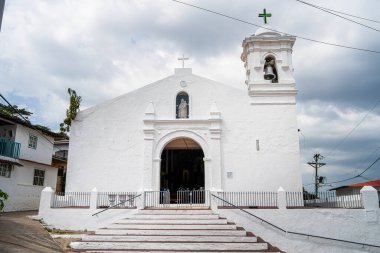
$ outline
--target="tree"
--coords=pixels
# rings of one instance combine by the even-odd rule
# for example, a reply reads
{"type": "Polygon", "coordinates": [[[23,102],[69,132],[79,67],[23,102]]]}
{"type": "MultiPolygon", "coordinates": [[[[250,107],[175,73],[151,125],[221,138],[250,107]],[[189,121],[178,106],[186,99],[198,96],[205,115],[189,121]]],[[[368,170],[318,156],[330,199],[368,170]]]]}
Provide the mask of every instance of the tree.
{"type": "Polygon", "coordinates": [[[18,119],[24,120],[24,118],[29,121],[28,117],[32,115],[33,113],[28,111],[24,108],[18,108],[18,106],[16,105],[11,106],[9,105],[5,105],[1,103],[0,104],[0,113],[13,117],[20,118],[18,119]]]}
{"type": "Polygon", "coordinates": [[[9,196],[8,195],[5,191],[4,193],[0,188],[0,212],[3,210],[4,206],[4,201],[8,199],[9,196]]]}
{"type": "Polygon", "coordinates": [[[68,89],[68,93],[70,96],[70,103],[69,107],[66,111],[66,117],[63,122],[63,123],[60,124],[60,130],[62,135],[63,135],[69,132],[70,130],[72,120],[75,120],[76,117],[78,112],[80,111],[79,107],[82,99],[81,96],[77,96],[76,91],[70,88],[68,89]]]}
{"type": "Polygon", "coordinates": [[[47,131],[51,132],[51,129],[50,128],[46,126],[40,125],[36,124],[38,125],[34,125],[35,128],[42,131],[47,131]]]}

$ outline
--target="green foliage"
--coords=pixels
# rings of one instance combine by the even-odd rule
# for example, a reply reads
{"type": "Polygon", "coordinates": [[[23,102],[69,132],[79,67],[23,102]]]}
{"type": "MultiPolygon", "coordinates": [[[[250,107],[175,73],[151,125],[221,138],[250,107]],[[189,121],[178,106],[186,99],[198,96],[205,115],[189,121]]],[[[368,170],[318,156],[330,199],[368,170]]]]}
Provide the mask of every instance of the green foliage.
{"type": "Polygon", "coordinates": [[[28,111],[24,108],[18,108],[18,106],[16,105],[12,106],[8,105],[3,105],[5,104],[0,103],[0,113],[13,117],[15,117],[24,120],[20,115],[22,115],[26,120],[30,120],[28,118],[29,115],[30,117],[33,113],[28,111]]]}
{"type": "Polygon", "coordinates": [[[9,195],[5,192],[3,192],[0,188],[0,211],[2,211],[4,207],[4,201],[8,199],[9,195]]]}
{"type": "Polygon", "coordinates": [[[66,111],[66,117],[63,122],[63,123],[60,124],[60,128],[61,134],[65,134],[69,132],[70,130],[72,120],[75,120],[76,117],[78,112],[80,111],[79,107],[82,99],[81,96],[77,96],[76,91],[70,88],[68,89],[68,93],[70,96],[70,103],[69,107],[66,111]]]}
{"type": "Polygon", "coordinates": [[[51,133],[51,129],[48,127],[41,125],[37,125],[39,124],[33,126],[35,127],[35,128],[39,130],[46,131],[50,131],[51,133]]]}

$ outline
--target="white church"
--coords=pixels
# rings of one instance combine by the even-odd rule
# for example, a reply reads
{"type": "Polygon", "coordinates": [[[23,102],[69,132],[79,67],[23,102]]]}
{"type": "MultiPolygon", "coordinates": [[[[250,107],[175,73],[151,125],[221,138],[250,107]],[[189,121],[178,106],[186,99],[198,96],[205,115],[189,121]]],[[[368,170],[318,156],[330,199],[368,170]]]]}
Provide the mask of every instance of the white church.
{"type": "Polygon", "coordinates": [[[246,81],[237,88],[193,74],[192,68],[177,68],[172,75],[94,107],[80,111],[71,128],[66,191],[89,191],[96,186],[99,191],[151,191],[168,190],[172,193],[182,189],[220,191],[276,191],[281,186],[288,191],[302,191],[296,112],[296,100],[297,90],[293,74],[292,53],[295,37],[281,34],[273,30],[267,25],[258,29],[255,34],[243,40],[241,59],[244,64],[246,81]]]}
{"type": "MultiPolygon", "coordinates": [[[[241,59],[245,66],[246,81],[237,88],[193,74],[190,68],[176,68],[174,74],[158,81],[104,103],[80,112],[72,123],[65,194],[56,193],[48,186],[42,191],[38,217],[52,228],[94,231],[89,235],[54,235],[60,237],[78,239],[70,243],[70,248],[83,252],[277,252],[285,252],[347,253],[380,252],[379,205],[377,191],[371,187],[364,187],[357,197],[349,196],[351,207],[345,208],[346,201],[334,200],[334,208],[303,208],[308,202],[303,199],[296,108],[297,91],[293,74],[292,53],[295,37],[278,33],[266,25],[243,40],[241,59]]],[[[313,202],[316,206],[328,200],[314,198],[313,202]]]]}

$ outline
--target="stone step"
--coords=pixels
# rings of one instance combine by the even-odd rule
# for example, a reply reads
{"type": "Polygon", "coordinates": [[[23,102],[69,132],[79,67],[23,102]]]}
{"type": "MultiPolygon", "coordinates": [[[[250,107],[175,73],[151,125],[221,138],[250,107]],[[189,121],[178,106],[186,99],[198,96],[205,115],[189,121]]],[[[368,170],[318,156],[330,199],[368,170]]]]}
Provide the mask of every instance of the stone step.
{"type": "Polygon", "coordinates": [[[228,251],[233,250],[237,251],[240,250],[264,250],[268,249],[268,243],[242,243],[238,242],[228,243],[218,242],[214,243],[202,242],[175,242],[177,243],[169,242],[143,242],[145,243],[137,242],[71,242],[69,246],[73,249],[82,250],[142,250],[146,251],[155,250],[174,250],[179,251],[184,250],[199,251],[216,250],[224,250],[228,251]]]}
{"type": "Polygon", "coordinates": [[[205,224],[201,225],[191,224],[132,224],[117,223],[107,226],[107,228],[114,229],[114,228],[121,229],[193,229],[204,230],[213,229],[217,230],[222,229],[222,230],[229,229],[236,229],[236,225],[224,224],[205,224]]]}
{"type": "Polygon", "coordinates": [[[161,242],[216,242],[257,242],[257,237],[251,236],[158,236],[160,235],[152,236],[148,236],[150,235],[144,236],[145,235],[138,236],[134,236],[126,235],[122,236],[106,235],[86,235],[81,237],[82,241],[137,241],[144,242],[148,241],[161,242]]]}
{"type": "Polygon", "coordinates": [[[154,219],[156,220],[148,219],[124,219],[117,223],[130,224],[227,224],[227,219],[213,219],[209,220],[189,219],[166,219],[160,220],[154,219]]]}
{"type": "MultiPolygon", "coordinates": [[[[212,253],[216,251],[187,251],[167,250],[163,251],[159,250],[148,250],[150,251],[145,251],[143,252],[156,253],[202,253],[212,253]]],[[[86,251],[84,252],[91,253],[141,253],[144,251],[125,250],[111,251],[113,250],[104,250],[106,251],[98,250],[94,251],[90,250],[91,251],[86,251]]],[[[269,253],[267,252],[274,253],[283,253],[279,251],[259,251],[255,250],[255,251],[250,250],[246,250],[232,251],[228,250],[230,251],[218,251],[218,253],[224,253],[222,252],[231,253],[250,253],[248,252],[255,253],[269,253]]],[[[77,252],[81,252],[83,251],[79,251],[77,252]]]]}
{"type": "Polygon", "coordinates": [[[95,234],[100,235],[165,235],[163,236],[171,235],[175,236],[190,235],[198,235],[215,236],[219,235],[224,236],[246,236],[246,230],[190,230],[173,230],[157,229],[153,230],[147,229],[148,230],[142,229],[100,229],[95,231],[95,234]]]}
{"type": "Polygon", "coordinates": [[[155,219],[159,220],[166,219],[177,219],[196,220],[200,220],[209,219],[207,220],[215,219],[219,219],[219,216],[215,214],[137,214],[132,217],[135,219],[151,219],[155,220],[155,219]]]}
{"type": "Polygon", "coordinates": [[[213,214],[212,210],[208,209],[142,209],[138,211],[138,214],[213,214]]]}

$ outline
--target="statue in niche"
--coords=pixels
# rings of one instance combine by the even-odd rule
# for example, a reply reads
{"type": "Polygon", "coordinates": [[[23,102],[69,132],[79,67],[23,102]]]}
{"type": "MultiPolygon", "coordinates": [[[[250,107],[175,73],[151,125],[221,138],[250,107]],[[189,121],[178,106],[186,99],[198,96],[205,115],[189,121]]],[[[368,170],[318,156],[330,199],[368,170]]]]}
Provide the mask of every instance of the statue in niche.
{"type": "Polygon", "coordinates": [[[188,118],[188,112],[187,105],[188,105],[186,101],[182,98],[180,103],[178,107],[178,118],[188,118]]]}

